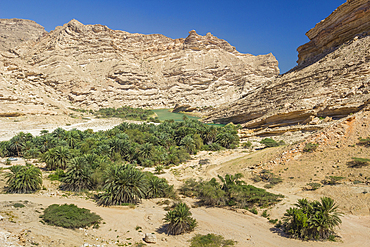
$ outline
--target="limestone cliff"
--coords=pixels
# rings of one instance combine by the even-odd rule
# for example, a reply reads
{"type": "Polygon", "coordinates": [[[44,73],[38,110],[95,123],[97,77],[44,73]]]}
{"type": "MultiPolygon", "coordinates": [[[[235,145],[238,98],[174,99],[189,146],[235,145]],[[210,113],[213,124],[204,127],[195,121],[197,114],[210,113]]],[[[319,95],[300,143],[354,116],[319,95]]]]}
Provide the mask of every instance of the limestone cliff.
{"type": "Polygon", "coordinates": [[[30,40],[35,40],[41,36],[47,33],[43,27],[35,22],[30,20],[18,19],[14,18],[12,19],[0,19],[0,50],[7,50],[13,48],[17,46],[21,43],[30,40]]]}
{"type": "Polygon", "coordinates": [[[298,64],[307,63],[314,61],[316,57],[332,51],[340,45],[352,39],[357,35],[370,30],[370,2],[367,0],[348,0],[347,2],[337,8],[332,14],[322,21],[318,23],[315,27],[306,33],[307,37],[311,40],[306,44],[301,46],[297,49],[299,53],[298,64]]]}
{"type": "MultiPolygon", "coordinates": [[[[186,38],[172,39],[159,34],[153,34],[147,35],[114,30],[102,25],[84,25],[76,20],[71,21],[46,34],[34,41],[28,41],[10,49],[11,53],[3,54],[3,80],[8,82],[12,81],[18,85],[23,84],[48,91],[49,99],[58,102],[70,102],[73,106],[96,109],[102,107],[128,105],[136,107],[172,107],[178,104],[186,104],[195,107],[215,106],[235,100],[259,87],[263,84],[268,84],[279,74],[278,63],[272,54],[257,56],[239,53],[236,49],[227,42],[214,36],[210,33],[204,36],[198,35],[193,29],[186,38]]],[[[41,93],[38,97],[45,100],[45,93],[41,93]]]]}
{"type": "Polygon", "coordinates": [[[317,56],[318,51],[323,51],[325,45],[319,45],[318,40],[322,41],[325,32],[318,29],[326,30],[327,25],[331,27],[330,32],[336,34],[338,38],[331,43],[338,45],[339,40],[346,41],[340,46],[328,53],[324,53],[319,60],[311,64],[301,65],[287,73],[274,79],[271,83],[262,85],[240,99],[216,109],[204,121],[243,123],[245,128],[251,128],[257,131],[262,129],[305,124],[314,125],[318,124],[328,117],[336,119],[367,108],[370,101],[370,37],[367,33],[370,29],[362,20],[370,17],[370,13],[363,7],[368,5],[367,1],[359,0],[355,1],[349,1],[339,8],[329,17],[317,25],[314,29],[309,32],[309,36],[316,37],[310,44],[316,43],[318,48],[311,54],[301,55],[301,59],[307,59],[311,56],[317,56]],[[337,23],[333,20],[352,20],[353,27],[348,29],[341,25],[330,24],[326,22],[337,23]],[[347,11],[350,6],[357,6],[357,12],[347,11]],[[353,30],[361,30],[361,35],[353,36],[353,30]],[[356,22],[361,28],[354,25],[356,22]],[[349,36],[354,38],[348,40],[349,36]],[[362,12],[359,10],[361,5],[362,12]]]}

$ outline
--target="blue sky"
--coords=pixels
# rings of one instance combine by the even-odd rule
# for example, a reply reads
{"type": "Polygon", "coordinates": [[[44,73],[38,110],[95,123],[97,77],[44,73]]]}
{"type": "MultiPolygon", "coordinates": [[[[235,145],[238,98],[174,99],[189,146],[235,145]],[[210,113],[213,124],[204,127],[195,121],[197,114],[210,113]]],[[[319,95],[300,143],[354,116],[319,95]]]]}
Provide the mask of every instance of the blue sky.
{"type": "Polygon", "coordinates": [[[196,30],[198,34],[204,35],[208,32],[227,41],[242,53],[249,53],[255,55],[273,53],[278,60],[281,73],[285,72],[296,65],[297,55],[296,48],[307,42],[306,32],[334,11],[340,5],[346,0],[228,0],[197,0],[178,1],[158,0],[138,0],[134,1],[128,0],[43,0],[1,0],[0,9],[0,18],[20,18],[33,20],[45,27],[47,31],[53,30],[56,26],[60,26],[75,18],[84,24],[102,24],[114,29],[146,34],[159,33],[172,38],[185,38],[190,30],[196,30]]]}

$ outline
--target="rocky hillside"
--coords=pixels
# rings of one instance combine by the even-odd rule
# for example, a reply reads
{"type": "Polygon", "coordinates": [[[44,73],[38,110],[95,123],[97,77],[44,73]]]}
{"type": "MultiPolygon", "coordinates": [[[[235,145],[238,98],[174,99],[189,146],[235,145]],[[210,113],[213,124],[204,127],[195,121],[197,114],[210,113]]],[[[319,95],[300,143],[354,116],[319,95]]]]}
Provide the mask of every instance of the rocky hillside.
{"type": "Polygon", "coordinates": [[[0,50],[7,50],[13,48],[17,46],[21,43],[30,40],[35,40],[41,36],[47,33],[43,27],[35,22],[31,20],[18,19],[14,18],[12,19],[0,19],[0,50]]]}
{"type": "Polygon", "coordinates": [[[252,132],[257,132],[263,130],[260,134],[285,132],[292,128],[300,129],[309,128],[331,120],[340,118],[367,108],[370,101],[370,35],[370,27],[365,20],[370,18],[370,14],[368,10],[369,1],[356,0],[358,1],[348,1],[340,7],[308,33],[314,37],[309,43],[299,48],[301,64],[287,73],[274,79],[271,83],[263,85],[233,103],[222,106],[211,113],[205,120],[223,123],[230,122],[241,123],[252,132]],[[319,51],[324,52],[323,54],[317,55],[319,51]],[[334,32],[338,36],[332,36],[334,32]],[[311,50],[312,53],[305,53],[311,50]],[[309,59],[315,57],[313,61],[309,59]],[[318,40],[322,41],[321,45],[318,40]]]}
{"type": "Polygon", "coordinates": [[[236,100],[264,84],[268,84],[279,74],[278,63],[272,54],[257,56],[240,53],[226,41],[209,34],[202,36],[191,30],[187,38],[172,39],[159,34],[146,35],[114,30],[102,25],[84,25],[76,20],[71,21],[40,37],[36,40],[30,40],[10,49],[10,52],[3,52],[0,61],[0,102],[27,104],[47,106],[56,109],[68,106],[96,109],[102,107],[128,105],[138,107],[172,107],[178,104],[186,104],[193,107],[217,106],[224,103],[236,100]]]}

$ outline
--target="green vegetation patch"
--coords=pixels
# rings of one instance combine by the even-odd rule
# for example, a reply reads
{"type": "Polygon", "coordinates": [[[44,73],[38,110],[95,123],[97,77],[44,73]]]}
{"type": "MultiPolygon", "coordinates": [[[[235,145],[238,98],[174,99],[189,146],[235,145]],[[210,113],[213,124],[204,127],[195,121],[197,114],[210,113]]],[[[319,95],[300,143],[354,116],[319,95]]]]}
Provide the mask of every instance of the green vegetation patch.
{"type": "Polygon", "coordinates": [[[219,183],[215,177],[208,181],[196,181],[192,179],[185,181],[184,185],[180,188],[180,192],[184,195],[199,198],[204,205],[215,206],[235,206],[241,208],[251,208],[255,206],[266,207],[273,205],[280,201],[285,196],[270,193],[263,189],[250,185],[245,184],[244,182],[239,179],[243,176],[240,174],[230,175],[228,174],[224,177],[218,176],[219,183]]]}
{"type": "Polygon", "coordinates": [[[12,206],[15,208],[21,208],[25,207],[25,205],[21,203],[14,203],[12,206]]]}
{"type": "Polygon", "coordinates": [[[283,181],[283,179],[279,176],[277,176],[273,173],[269,171],[264,169],[260,173],[255,175],[252,179],[255,182],[259,182],[261,181],[269,183],[270,184],[265,185],[265,188],[271,188],[277,184],[284,182],[283,181]]]}
{"type": "Polygon", "coordinates": [[[193,218],[191,217],[192,213],[190,212],[190,208],[184,203],[177,203],[179,204],[175,204],[174,209],[168,212],[165,216],[163,220],[167,223],[168,223],[166,230],[168,234],[177,235],[193,231],[194,229],[197,225],[197,221],[193,218]]]}
{"type": "Polygon", "coordinates": [[[95,112],[94,114],[96,117],[105,118],[115,117],[130,120],[144,121],[148,119],[151,116],[155,114],[152,110],[148,110],[140,108],[133,108],[129,106],[123,106],[119,108],[102,108],[95,112]]]}
{"type": "Polygon", "coordinates": [[[98,225],[101,222],[102,218],[98,215],[94,213],[90,212],[90,210],[83,208],[79,208],[73,204],[66,204],[62,205],[54,204],[44,210],[44,214],[39,217],[48,224],[58,226],[66,228],[73,228],[71,229],[87,227],[94,225],[98,225]]]}
{"type": "Polygon", "coordinates": [[[340,181],[344,179],[346,177],[336,176],[327,176],[325,180],[322,181],[323,184],[332,185],[340,184],[340,181]]]}
{"type": "Polygon", "coordinates": [[[288,208],[283,218],[284,223],[283,228],[286,233],[295,238],[306,240],[315,239],[315,240],[322,239],[333,239],[335,227],[339,226],[342,222],[340,218],[343,215],[337,211],[337,206],[332,198],[322,197],[320,201],[313,201],[311,202],[306,199],[299,199],[294,208],[288,208]]]}
{"type": "Polygon", "coordinates": [[[312,152],[316,151],[319,145],[320,144],[314,143],[306,143],[305,147],[303,148],[303,152],[312,152]]]}
{"type": "Polygon", "coordinates": [[[352,161],[347,162],[348,167],[353,168],[360,168],[366,166],[368,166],[370,161],[370,159],[362,158],[352,157],[352,161]]]}
{"type": "Polygon", "coordinates": [[[359,138],[359,143],[357,144],[362,145],[368,147],[370,146],[370,137],[364,139],[363,138],[359,138]]]}
{"type": "Polygon", "coordinates": [[[57,168],[55,172],[49,175],[48,174],[48,178],[52,181],[61,181],[65,176],[65,172],[61,169],[57,168]]]}
{"type": "Polygon", "coordinates": [[[236,241],[232,240],[225,240],[223,236],[214,234],[213,233],[211,234],[204,235],[198,234],[195,236],[190,240],[191,244],[190,247],[223,247],[234,246],[236,243],[236,241]]]}
{"type": "Polygon", "coordinates": [[[277,143],[274,139],[270,138],[264,138],[264,139],[260,141],[260,143],[265,145],[266,148],[273,147],[275,147],[285,145],[285,142],[282,140],[278,142],[277,143]]]}
{"type": "Polygon", "coordinates": [[[18,165],[13,166],[9,168],[11,172],[6,174],[7,182],[6,181],[7,187],[7,192],[12,193],[31,193],[41,189],[42,181],[42,175],[40,169],[32,165],[28,164],[26,166],[18,165]]]}
{"type": "Polygon", "coordinates": [[[312,182],[310,183],[305,184],[307,185],[305,189],[308,190],[309,190],[313,191],[319,189],[321,186],[321,184],[319,183],[312,182]]]}

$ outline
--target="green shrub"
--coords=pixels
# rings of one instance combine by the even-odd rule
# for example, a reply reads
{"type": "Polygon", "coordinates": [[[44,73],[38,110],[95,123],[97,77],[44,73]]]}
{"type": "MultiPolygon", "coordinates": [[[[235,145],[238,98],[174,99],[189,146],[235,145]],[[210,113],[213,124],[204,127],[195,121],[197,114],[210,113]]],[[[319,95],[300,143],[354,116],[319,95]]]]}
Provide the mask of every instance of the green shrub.
{"type": "Polygon", "coordinates": [[[307,184],[306,190],[310,190],[313,191],[318,189],[322,186],[321,185],[320,183],[316,183],[312,182],[313,183],[307,183],[306,186],[307,184]]]}
{"type": "Polygon", "coordinates": [[[364,139],[363,138],[359,138],[359,143],[357,144],[362,145],[368,147],[370,146],[370,137],[364,139]]]}
{"type": "Polygon", "coordinates": [[[258,212],[256,208],[254,207],[251,209],[249,209],[250,212],[256,215],[258,214],[258,212]]]}
{"type": "Polygon", "coordinates": [[[44,210],[44,214],[39,217],[43,219],[43,221],[48,224],[62,227],[75,229],[76,228],[83,228],[89,226],[95,225],[100,223],[102,219],[101,217],[94,213],[91,213],[90,210],[83,208],[79,208],[73,204],[67,205],[69,204],[60,205],[56,204],[52,204],[44,210]]]}
{"type": "Polygon", "coordinates": [[[245,142],[242,144],[243,149],[244,148],[250,148],[252,145],[253,144],[249,141],[245,142]]]}
{"type": "Polygon", "coordinates": [[[61,169],[56,169],[56,171],[52,174],[48,175],[48,178],[52,181],[61,181],[65,176],[65,172],[61,169]]]}
{"type": "Polygon", "coordinates": [[[306,143],[305,147],[303,149],[304,152],[312,152],[316,151],[319,145],[320,144],[314,143],[306,143]]]}
{"type": "Polygon", "coordinates": [[[278,220],[279,219],[269,219],[268,221],[270,222],[268,223],[277,224],[278,220]]]}
{"type": "Polygon", "coordinates": [[[352,157],[352,161],[347,162],[347,166],[351,168],[360,168],[366,166],[368,166],[370,161],[370,159],[362,158],[360,158],[352,157]]]}
{"type": "Polygon", "coordinates": [[[223,236],[220,235],[210,234],[205,235],[197,234],[190,240],[189,240],[191,243],[190,247],[221,247],[234,246],[236,242],[237,241],[229,240],[225,240],[223,236]]]}
{"type": "Polygon", "coordinates": [[[164,173],[163,170],[164,170],[164,166],[163,165],[159,165],[155,167],[155,170],[156,174],[160,174],[164,173]]]}
{"type": "Polygon", "coordinates": [[[262,217],[267,218],[270,216],[267,212],[267,209],[266,211],[265,209],[261,215],[262,217]]]}
{"type": "Polygon", "coordinates": [[[276,204],[284,196],[270,193],[265,190],[249,185],[244,184],[244,182],[240,180],[241,174],[230,175],[228,174],[224,177],[218,176],[220,182],[218,182],[215,177],[208,181],[196,181],[193,179],[186,180],[182,187],[180,189],[180,193],[187,196],[196,197],[205,205],[214,206],[236,206],[240,208],[251,208],[255,206],[265,206],[265,207],[276,204]]]}
{"type": "Polygon", "coordinates": [[[340,183],[338,182],[346,177],[334,176],[329,176],[327,177],[326,178],[326,179],[321,182],[324,184],[331,185],[335,185],[340,183]]]}
{"type": "Polygon", "coordinates": [[[263,182],[267,182],[270,183],[264,186],[266,188],[271,188],[275,185],[283,182],[283,180],[281,177],[277,176],[273,173],[269,171],[264,169],[257,175],[253,178],[254,181],[258,181],[258,176],[263,182]]]}
{"type": "Polygon", "coordinates": [[[264,139],[260,141],[260,143],[265,145],[266,148],[272,147],[276,147],[279,146],[279,143],[274,140],[275,139],[269,138],[264,138],[264,139]]]}
{"type": "Polygon", "coordinates": [[[21,208],[25,207],[25,205],[21,203],[15,203],[14,202],[13,207],[17,208],[21,208]]]}

